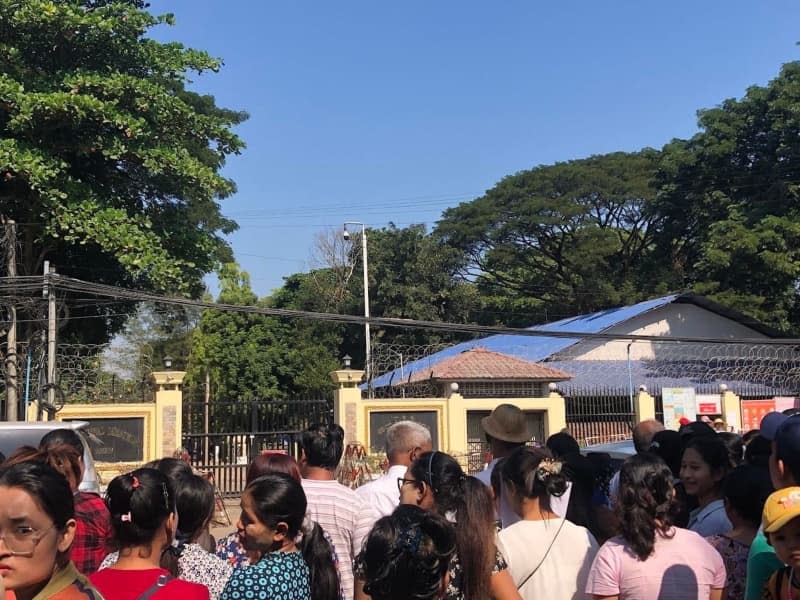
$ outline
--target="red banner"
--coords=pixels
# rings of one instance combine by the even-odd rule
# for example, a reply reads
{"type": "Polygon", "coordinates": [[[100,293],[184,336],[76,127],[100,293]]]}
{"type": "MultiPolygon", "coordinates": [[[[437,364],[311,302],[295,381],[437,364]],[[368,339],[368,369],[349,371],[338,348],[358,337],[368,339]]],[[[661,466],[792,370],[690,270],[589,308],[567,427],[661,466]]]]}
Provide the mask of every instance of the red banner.
{"type": "Polygon", "coordinates": [[[776,410],[776,403],[774,399],[766,399],[764,400],[744,400],[741,402],[742,420],[742,431],[745,432],[755,429],[759,429],[761,421],[766,414],[776,410]]]}

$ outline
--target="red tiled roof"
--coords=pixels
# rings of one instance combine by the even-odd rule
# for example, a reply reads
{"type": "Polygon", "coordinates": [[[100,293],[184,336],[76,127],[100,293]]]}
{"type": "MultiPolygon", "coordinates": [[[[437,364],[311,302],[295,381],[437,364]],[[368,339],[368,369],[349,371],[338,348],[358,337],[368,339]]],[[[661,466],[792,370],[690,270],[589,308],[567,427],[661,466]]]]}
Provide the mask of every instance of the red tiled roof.
{"type": "Polygon", "coordinates": [[[409,383],[427,380],[484,380],[488,379],[497,380],[521,380],[564,381],[572,378],[571,374],[561,370],[547,367],[541,364],[485,349],[480,347],[476,347],[437,363],[430,368],[417,371],[411,376],[409,383]]]}

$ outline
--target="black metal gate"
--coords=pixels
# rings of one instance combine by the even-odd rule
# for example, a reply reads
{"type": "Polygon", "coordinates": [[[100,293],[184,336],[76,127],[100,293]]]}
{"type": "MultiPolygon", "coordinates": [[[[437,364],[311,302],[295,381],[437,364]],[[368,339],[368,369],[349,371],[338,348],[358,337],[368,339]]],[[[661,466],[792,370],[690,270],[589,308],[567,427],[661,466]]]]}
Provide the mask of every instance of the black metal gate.
{"type": "Polygon", "coordinates": [[[298,458],[299,452],[297,435],[313,423],[332,421],[332,399],[292,399],[241,401],[183,402],[183,446],[191,453],[193,465],[198,469],[212,474],[218,488],[223,495],[239,495],[244,488],[245,473],[248,463],[257,455],[264,450],[283,451],[298,458]]]}

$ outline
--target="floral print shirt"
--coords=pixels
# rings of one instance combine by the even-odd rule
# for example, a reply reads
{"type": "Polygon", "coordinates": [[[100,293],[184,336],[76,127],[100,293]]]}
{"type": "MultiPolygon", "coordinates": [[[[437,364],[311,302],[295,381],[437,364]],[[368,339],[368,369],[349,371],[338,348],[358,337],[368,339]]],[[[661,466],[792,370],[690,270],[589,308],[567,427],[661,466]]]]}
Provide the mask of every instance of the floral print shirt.
{"type": "Polygon", "coordinates": [[[706,540],[718,551],[722,558],[726,569],[726,577],[725,596],[727,600],[744,600],[747,574],[747,564],[750,546],[723,535],[708,536],[706,540]]]}
{"type": "Polygon", "coordinates": [[[221,600],[307,600],[311,598],[309,570],[299,550],[290,552],[269,552],[255,564],[236,569],[222,593],[221,600]]]}

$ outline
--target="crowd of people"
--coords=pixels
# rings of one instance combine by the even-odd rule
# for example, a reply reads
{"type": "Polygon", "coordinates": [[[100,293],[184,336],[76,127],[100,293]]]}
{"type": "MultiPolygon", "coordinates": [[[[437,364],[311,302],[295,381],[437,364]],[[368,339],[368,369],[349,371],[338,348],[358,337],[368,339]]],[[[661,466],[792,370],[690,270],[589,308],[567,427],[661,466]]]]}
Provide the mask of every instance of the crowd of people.
{"type": "Polygon", "coordinates": [[[103,498],[78,490],[84,471],[82,438],[67,428],[48,433],[37,448],[22,446],[0,464],[0,580],[4,597],[22,600],[126,600],[180,598],[190,600],[395,600],[646,599],[781,600],[800,594],[800,472],[800,415],[768,413],[758,430],[739,436],[696,421],[672,432],[653,419],[638,423],[633,432],[634,454],[619,464],[606,454],[583,451],[567,431],[553,434],[542,447],[532,445],[526,417],[518,408],[505,403],[481,421],[493,458],[477,476],[468,475],[456,458],[433,448],[429,430],[417,423],[403,420],[386,429],[387,473],[353,491],[334,477],[344,450],[344,431],[336,424],[313,425],[300,436],[301,459],[278,453],[262,453],[249,466],[236,530],[216,541],[209,535],[216,502],[212,485],[181,458],[164,458],[112,479],[103,498]]]}

